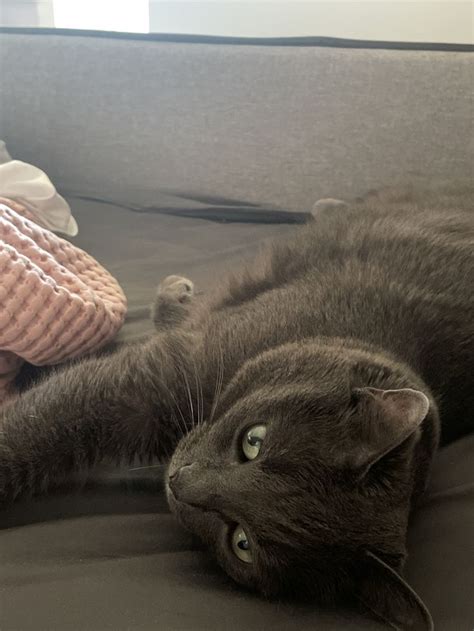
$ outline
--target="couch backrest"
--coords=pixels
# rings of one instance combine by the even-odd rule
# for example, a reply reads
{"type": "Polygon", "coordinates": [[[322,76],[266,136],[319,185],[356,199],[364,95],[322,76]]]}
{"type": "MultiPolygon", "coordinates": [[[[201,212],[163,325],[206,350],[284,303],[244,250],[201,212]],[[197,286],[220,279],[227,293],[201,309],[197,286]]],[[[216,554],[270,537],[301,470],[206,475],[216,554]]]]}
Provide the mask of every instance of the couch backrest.
{"type": "Polygon", "coordinates": [[[404,180],[461,177],[472,175],[473,147],[472,93],[474,64],[473,51],[395,50],[328,46],[157,41],[153,39],[57,33],[24,33],[16,30],[0,33],[1,110],[0,134],[13,156],[43,167],[60,189],[143,204],[166,204],[178,195],[206,202],[222,198],[305,211],[320,197],[356,195],[368,189],[404,180]]]}

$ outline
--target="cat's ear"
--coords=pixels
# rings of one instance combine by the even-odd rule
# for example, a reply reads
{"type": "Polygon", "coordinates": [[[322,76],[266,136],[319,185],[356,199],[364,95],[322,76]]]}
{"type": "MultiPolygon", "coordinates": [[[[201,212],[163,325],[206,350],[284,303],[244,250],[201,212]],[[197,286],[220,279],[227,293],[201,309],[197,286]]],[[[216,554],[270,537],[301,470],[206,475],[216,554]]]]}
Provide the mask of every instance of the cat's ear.
{"type": "Polygon", "coordinates": [[[419,596],[397,572],[371,552],[366,552],[361,561],[356,588],[356,598],[360,602],[379,618],[383,620],[393,628],[402,631],[433,631],[434,627],[430,612],[419,596]]]}
{"type": "Polygon", "coordinates": [[[408,388],[393,390],[384,390],[367,387],[357,389],[353,391],[357,412],[357,425],[353,427],[356,444],[353,453],[353,464],[357,467],[364,467],[366,470],[378,460],[399,445],[418,429],[428,413],[430,405],[428,397],[420,391],[408,388]]]}

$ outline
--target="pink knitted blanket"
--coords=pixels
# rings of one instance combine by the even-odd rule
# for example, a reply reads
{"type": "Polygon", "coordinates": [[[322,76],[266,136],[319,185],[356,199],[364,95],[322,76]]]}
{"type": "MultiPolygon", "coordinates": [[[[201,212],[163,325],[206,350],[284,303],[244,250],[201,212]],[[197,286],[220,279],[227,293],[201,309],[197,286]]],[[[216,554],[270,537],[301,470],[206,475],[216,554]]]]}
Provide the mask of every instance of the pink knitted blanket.
{"type": "Polygon", "coordinates": [[[126,299],[116,280],[88,254],[35,223],[25,207],[14,201],[0,198],[0,406],[15,394],[14,379],[24,360],[36,365],[55,364],[95,350],[111,339],[122,325],[126,310],[126,299]]]}

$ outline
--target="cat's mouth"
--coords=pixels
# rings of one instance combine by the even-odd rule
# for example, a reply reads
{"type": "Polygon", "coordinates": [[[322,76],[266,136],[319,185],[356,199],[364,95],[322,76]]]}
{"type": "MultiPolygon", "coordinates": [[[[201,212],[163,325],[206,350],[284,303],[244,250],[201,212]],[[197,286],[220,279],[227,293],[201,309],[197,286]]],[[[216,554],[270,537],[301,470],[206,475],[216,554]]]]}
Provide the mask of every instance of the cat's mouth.
{"type": "Polygon", "coordinates": [[[205,514],[213,514],[218,515],[222,520],[222,515],[215,509],[210,508],[203,504],[195,502],[185,501],[175,494],[167,481],[165,484],[165,490],[168,503],[173,512],[177,512],[180,510],[189,510],[199,512],[205,514]]]}
{"type": "Polygon", "coordinates": [[[198,463],[191,463],[178,466],[171,464],[165,479],[165,490],[169,507],[178,520],[184,527],[198,535],[207,545],[212,545],[225,529],[228,522],[225,517],[218,509],[219,502],[212,501],[213,495],[209,494],[209,490],[202,487],[196,493],[195,484],[199,479],[200,467],[198,463]]]}
{"type": "Polygon", "coordinates": [[[216,510],[208,508],[205,505],[187,502],[177,498],[166,481],[165,488],[168,504],[171,511],[182,526],[196,535],[208,546],[212,546],[216,540],[220,539],[227,526],[227,522],[223,515],[216,510]]]}
{"type": "Polygon", "coordinates": [[[182,498],[183,493],[182,474],[183,471],[192,471],[194,466],[193,464],[186,464],[178,467],[174,467],[170,466],[167,473],[165,485],[167,498],[170,507],[174,502],[178,505],[187,506],[202,510],[202,507],[195,502],[189,502],[182,498]]]}
{"type": "Polygon", "coordinates": [[[165,485],[165,489],[167,500],[171,508],[176,507],[174,506],[180,507],[180,506],[203,511],[204,509],[200,506],[183,501],[178,498],[175,494],[170,486],[168,480],[165,485]]]}
{"type": "Polygon", "coordinates": [[[168,499],[205,512],[221,512],[225,504],[225,489],[222,483],[225,468],[211,468],[206,463],[194,462],[180,465],[171,464],[166,477],[166,488],[168,499]]]}

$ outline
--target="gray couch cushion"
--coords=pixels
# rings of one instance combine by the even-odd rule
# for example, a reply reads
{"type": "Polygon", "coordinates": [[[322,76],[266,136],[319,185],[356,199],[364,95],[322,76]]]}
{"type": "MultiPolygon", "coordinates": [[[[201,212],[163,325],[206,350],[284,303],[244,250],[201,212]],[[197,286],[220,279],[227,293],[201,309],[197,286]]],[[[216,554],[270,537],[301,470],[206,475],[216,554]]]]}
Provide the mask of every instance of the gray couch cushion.
{"type": "Polygon", "coordinates": [[[132,202],[138,205],[182,206],[184,201],[176,196],[221,197],[298,210],[309,210],[317,198],[351,196],[397,180],[469,176],[472,172],[472,107],[473,53],[466,52],[347,49],[311,46],[246,46],[130,40],[92,36],[0,33],[0,65],[3,82],[0,133],[13,155],[42,167],[61,189],[132,202]]]}
{"type": "Polygon", "coordinates": [[[435,622],[435,629],[441,631],[469,631],[474,628],[474,603],[472,597],[474,578],[474,434],[441,450],[438,454],[431,481],[430,491],[414,517],[409,533],[409,557],[406,570],[409,579],[429,606],[435,622]]]}

